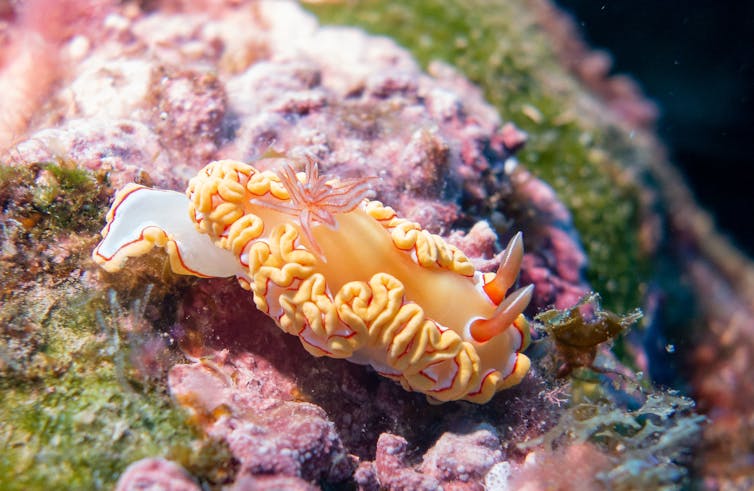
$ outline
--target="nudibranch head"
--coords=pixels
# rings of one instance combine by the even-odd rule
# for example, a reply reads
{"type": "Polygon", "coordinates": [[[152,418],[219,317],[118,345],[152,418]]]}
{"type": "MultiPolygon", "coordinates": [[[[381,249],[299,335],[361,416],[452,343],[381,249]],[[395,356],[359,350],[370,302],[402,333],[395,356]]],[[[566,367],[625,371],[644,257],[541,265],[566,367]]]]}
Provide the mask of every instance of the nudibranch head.
{"type": "Polygon", "coordinates": [[[499,390],[517,384],[529,370],[529,359],[521,352],[529,343],[529,325],[522,313],[531,299],[532,285],[507,294],[516,281],[524,252],[521,234],[514,236],[503,253],[498,273],[479,273],[460,250],[411,221],[399,218],[392,208],[368,199],[370,179],[323,180],[313,159],[306,160],[306,172],[297,174],[287,162],[278,174],[230,160],[212,162],[190,181],[186,195],[131,185],[118,195],[109,215],[102,242],[94,251],[94,259],[109,271],[121,270],[127,257],[139,256],[156,245],[166,248],[175,272],[205,276],[236,276],[242,287],[252,291],[256,306],[273,319],[282,330],[299,337],[305,349],[316,356],[329,356],[371,365],[379,373],[439,401],[462,400],[485,403],[499,390]]]}

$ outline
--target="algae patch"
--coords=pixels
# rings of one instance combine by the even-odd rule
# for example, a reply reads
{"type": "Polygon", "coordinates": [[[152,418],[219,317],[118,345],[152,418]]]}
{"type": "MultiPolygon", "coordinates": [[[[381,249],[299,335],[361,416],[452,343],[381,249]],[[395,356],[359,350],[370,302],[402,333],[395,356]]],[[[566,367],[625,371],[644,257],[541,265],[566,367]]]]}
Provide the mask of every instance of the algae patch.
{"type": "Polygon", "coordinates": [[[3,309],[3,318],[10,309],[11,317],[2,319],[3,342],[0,346],[8,363],[2,368],[0,414],[0,448],[4,457],[0,460],[0,488],[5,489],[101,489],[110,487],[127,463],[142,457],[169,453],[173,447],[189,446],[196,437],[185,424],[183,414],[174,408],[167,395],[154,388],[137,391],[119,383],[113,356],[108,347],[111,339],[95,319],[94,309],[101,300],[73,282],[67,281],[44,292],[36,290],[35,297],[51,299],[47,302],[35,302],[31,296],[14,298],[11,305],[3,309]],[[11,315],[20,310],[27,312],[25,316],[11,315]]]}
{"type": "MultiPolygon", "coordinates": [[[[597,446],[601,455],[608,456],[609,466],[594,475],[594,480],[606,489],[622,490],[643,489],[682,489],[689,484],[688,470],[683,466],[689,463],[691,455],[690,445],[699,439],[705,417],[694,413],[694,402],[674,392],[660,390],[640,395],[643,399],[635,409],[626,409],[617,404],[615,400],[585,401],[566,409],[557,424],[542,436],[519,444],[519,449],[557,456],[564,450],[574,446],[584,444],[597,446]]],[[[623,397],[630,395],[622,392],[623,397]]]]}
{"type": "Polygon", "coordinates": [[[144,377],[138,354],[148,329],[134,333],[131,322],[138,316],[152,332],[161,333],[173,317],[169,301],[158,305],[147,320],[143,308],[121,307],[104,284],[96,280],[90,254],[101,226],[110,193],[105,179],[77,167],[72,162],[59,162],[0,167],[0,220],[2,239],[0,250],[0,274],[4,280],[0,294],[0,485],[3,490],[56,489],[110,489],[128,464],[147,455],[171,457],[205,480],[213,480],[212,473],[224,467],[228,457],[217,444],[200,436],[187,423],[185,414],[175,406],[164,389],[164,373],[150,372],[154,377],[144,377]]]}

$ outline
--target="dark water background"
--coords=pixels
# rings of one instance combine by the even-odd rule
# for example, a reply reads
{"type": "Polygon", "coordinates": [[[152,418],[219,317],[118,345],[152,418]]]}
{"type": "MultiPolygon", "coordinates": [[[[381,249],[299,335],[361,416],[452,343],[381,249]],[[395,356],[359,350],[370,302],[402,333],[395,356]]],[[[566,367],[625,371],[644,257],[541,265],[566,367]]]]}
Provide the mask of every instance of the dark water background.
{"type": "Polygon", "coordinates": [[[661,114],[657,129],[669,148],[671,159],[686,175],[699,202],[714,215],[720,228],[752,257],[754,257],[754,1],[641,0],[637,1],[557,0],[558,4],[574,16],[588,42],[595,47],[605,49],[614,56],[614,72],[631,74],[637,79],[647,95],[658,104],[661,114]]]}

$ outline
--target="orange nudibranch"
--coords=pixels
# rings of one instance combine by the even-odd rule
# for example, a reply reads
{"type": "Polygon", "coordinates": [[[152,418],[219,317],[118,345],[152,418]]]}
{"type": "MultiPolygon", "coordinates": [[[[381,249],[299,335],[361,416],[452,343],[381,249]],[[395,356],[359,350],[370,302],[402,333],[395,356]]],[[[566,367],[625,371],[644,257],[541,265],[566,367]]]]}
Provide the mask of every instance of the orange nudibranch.
{"type": "Polygon", "coordinates": [[[484,404],[498,391],[519,383],[529,369],[530,361],[521,351],[529,344],[529,325],[522,313],[531,299],[533,285],[506,294],[516,281],[524,251],[520,232],[509,242],[497,273],[479,273],[460,250],[408,220],[397,217],[393,209],[369,198],[369,179],[324,180],[312,159],[307,159],[306,172],[297,174],[286,160],[279,173],[259,170],[241,162],[226,160],[211,163],[191,179],[186,194],[129,185],[119,192],[108,214],[102,241],[93,252],[94,260],[110,273],[122,270],[128,257],[141,256],[155,246],[165,247],[174,272],[206,277],[235,275],[242,287],[253,292],[255,304],[286,332],[298,336],[305,349],[315,356],[328,356],[370,365],[379,373],[399,382],[406,390],[420,391],[435,401],[466,400],[484,404]]]}

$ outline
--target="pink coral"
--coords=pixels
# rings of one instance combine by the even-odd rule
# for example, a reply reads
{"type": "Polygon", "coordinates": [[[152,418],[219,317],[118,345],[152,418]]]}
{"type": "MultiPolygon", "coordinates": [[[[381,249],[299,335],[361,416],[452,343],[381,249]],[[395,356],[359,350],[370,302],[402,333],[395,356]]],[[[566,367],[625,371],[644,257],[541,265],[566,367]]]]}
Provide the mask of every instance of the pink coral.
{"type": "Polygon", "coordinates": [[[400,436],[384,433],[378,438],[375,462],[362,462],[354,477],[362,489],[417,490],[432,490],[441,488],[458,491],[480,491],[484,489],[481,483],[491,467],[502,459],[499,440],[494,429],[490,427],[479,427],[458,433],[450,432],[443,433],[433,447],[424,455],[422,463],[416,467],[410,463],[408,442],[400,436]]]}
{"type": "Polygon", "coordinates": [[[194,419],[202,425],[209,436],[225,441],[233,455],[239,461],[239,474],[252,476],[272,474],[302,478],[306,481],[325,480],[338,483],[348,477],[352,471],[352,465],[324,411],[315,405],[294,401],[294,386],[291,380],[282,376],[265,360],[248,353],[233,356],[226,352],[218,352],[203,361],[188,365],[175,365],[169,373],[169,382],[172,396],[193,412],[194,419]]]}
{"type": "Polygon", "coordinates": [[[533,452],[528,454],[524,464],[513,472],[508,484],[511,489],[527,491],[533,491],[543,489],[555,489],[565,491],[575,490],[584,491],[597,491],[605,488],[605,484],[598,481],[596,477],[602,472],[608,472],[612,466],[610,459],[597,447],[588,443],[572,444],[564,449],[547,452],[533,452]]]}
{"type": "Polygon", "coordinates": [[[128,466],[119,479],[114,491],[135,491],[150,490],[173,491],[200,491],[201,488],[188,473],[179,464],[160,458],[147,458],[138,461],[128,466]]]}

